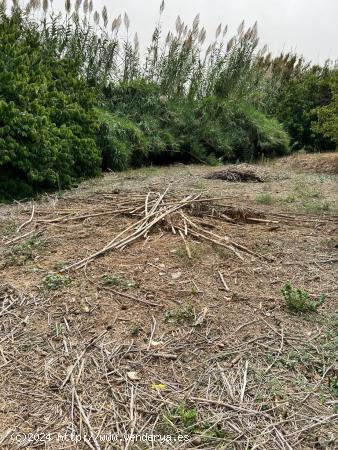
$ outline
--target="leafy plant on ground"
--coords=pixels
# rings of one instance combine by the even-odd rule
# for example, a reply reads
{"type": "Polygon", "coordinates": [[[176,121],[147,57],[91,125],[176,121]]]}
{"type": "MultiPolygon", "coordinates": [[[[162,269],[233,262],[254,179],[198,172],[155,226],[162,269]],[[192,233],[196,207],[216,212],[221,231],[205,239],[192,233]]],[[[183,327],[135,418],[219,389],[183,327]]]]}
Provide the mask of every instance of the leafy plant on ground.
{"type": "Polygon", "coordinates": [[[182,324],[186,323],[191,324],[195,318],[195,314],[194,310],[192,306],[187,306],[187,307],[169,311],[166,312],[164,318],[165,322],[171,323],[182,324]]]}
{"type": "Polygon", "coordinates": [[[1,226],[1,234],[6,238],[7,238],[14,233],[17,228],[18,224],[14,221],[5,221],[1,226]]]}
{"type": "Polygon", "coordinates": [[[34,260],[36,254],[36,250],[41,246],[41,242],[36,234],[33,234],[32,236],[20,243],[16,244],[10,249],[4,253],[3,261],[2,262],[2,267],[11,266],[17,265],[18,266],[24,265],[28,260],[34,260]]]}
{"type": "Polygon", "coordinates": [[[298,313],[307,312],[312,312],[316,311],[322,305],[324,301],[324,297],[317,299],[311,299],[308,293],[303,290],[298,288],[294,288],[290,283],[286,283],[282,289],[282,293],[287,307],[290,311],[298,313]]]}
{"type": "Polygon", "coordinates": [[[102,283],[107,286],[115,287],[119,287],[123,289],[124,290],[126,290],[138,287],[138,284],[134,282],[130,281],[127,280],[122,277],[117,275],[103,274],[102,277],[102,283]]]}
{"type": "Polygon", "coordinates": [[[56,274],[53,273],[46,275],[43,280],[43,283],[45,287],[49,290],[57,290],[62,288],[69,284],[71,282],[70,277],[60,274],[56,274]]]}
{"type": "Polygon", "coordinates": [[[190,409],[188,408],[183,404],[180,405],[180,406],[173,411],[173,418],[181,422],[181,423],[184,427],[185,428],[191,427],[195,425],[198,419],[198,414],[196,409],[194,408],[190,409]]]}
{"type": "Polygon", "coordinates": [[[138,337],[142,331],[143,329],[141,325],[139,324],[133,324],[130,328],[130,335],[133,337],[138,337]]]}
{"type": "Polygon", "coordinates": [[[174,431],[180,430],[182,433],[191,435],[196,434],[200,436],[203,443],[209,443],[216,439],[223,439],[227,437],[227,435],[218,422],[213,423],[208,420],[204,421],[199,420],[197,408],[190,408],[182,402],[178,407],[173,409],[164,416],[164,423],[169,425],[168,431],[170,431],[170,435],[174,431]]]}

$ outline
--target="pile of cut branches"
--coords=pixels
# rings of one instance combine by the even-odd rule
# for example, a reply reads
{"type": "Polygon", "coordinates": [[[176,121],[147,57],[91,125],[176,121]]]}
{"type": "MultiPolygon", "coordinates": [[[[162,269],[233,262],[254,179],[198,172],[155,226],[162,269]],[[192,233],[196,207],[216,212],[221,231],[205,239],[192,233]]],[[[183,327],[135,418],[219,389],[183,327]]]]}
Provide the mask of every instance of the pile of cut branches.
{"type": "Polygon", "coordinates": [[[232,182],[264,182],[264,178],[262,174],[258,172],[255,166],[246,165],[242,164],[240,165],[230,165],[224,170],[213,172],[206,176],[206,179],[214,179],[232,182]]]}
{"type": "Polygon", "coordinates": [[[194,216],[199,216],[198,212],[202,209],[204,204],[208,205],[211,215],[214,213],[213,208],[209,206],[216,199],[208,198],[201,198],[201,193],[197,194],[191,194],[179,199],[167,198],[168,188],[163,194],[149,192],[143,201],[143,205],[133,203],[131,208],[122,213],[134,216],[139,216],[138,220],[127,227],[119,233],[108,243],[103,247],[85,258],[69,265],[63,269],[63,272],[73,269],[80,269],[95,259],[111,250],[122,250],[139,239],[142,238],[147,238],[149,232],[160,224],[166,230],[170,231],[174,234],[180,236],[184,243],[189,259],[191,255],[187,238],[189,236],[206,241],[229,250],[235,254],[238,258],[243,259],[241,252],[249,254],[258,257],[263,257],[244,246],[236,242],[226,235],[221,236],[210,231],[210,227],[199,221],[194,216]]]}

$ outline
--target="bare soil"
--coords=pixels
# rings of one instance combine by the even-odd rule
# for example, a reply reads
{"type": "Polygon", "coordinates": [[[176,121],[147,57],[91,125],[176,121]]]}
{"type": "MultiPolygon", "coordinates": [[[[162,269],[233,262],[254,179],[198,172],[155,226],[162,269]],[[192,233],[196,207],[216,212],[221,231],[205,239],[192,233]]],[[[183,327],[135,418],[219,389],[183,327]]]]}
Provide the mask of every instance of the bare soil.
{"type": "MultiPolygon", "coordinates": [[[[205,179],[213,170],[209,167],[180,165],[107,174],[104,178],[86,181],[72,191],[43,196],[38,200],[0,206],[0,443],[4,449],[193,449],[333,449],[338,447],[338,317],[337,313],[338,273],[338,176],[325,173],[309,173],[292,158],[256,166],[264,175],[264,183],[239,183],[205,179]],[[215,234],[228,236],[260,257],[240,252],[243,260],[227,249],[188,234],[186,243],[165,224],[160,224],[147,235],[121,250],[109,251],[86,265],[84,269],[61,272],[63,268],[104,247],[120,232],[139,219],[120,210],[145,201],[148,192],[162,192],[169,186],[170,195],[181,196],[197,193],[215,199],[198,219],[215,234]],[[306,291],[313,300],[324,297],[324,302],[316,312],[300,313],[288,311],[281,290],[286,283],[306,291]],[[217,206],[228,219],[209,213],[217,206]]],[[[324,155],[301,156],[308,164],[324,155]]],[[[226,166],[214,170],[227,170],[226,166]]]]}

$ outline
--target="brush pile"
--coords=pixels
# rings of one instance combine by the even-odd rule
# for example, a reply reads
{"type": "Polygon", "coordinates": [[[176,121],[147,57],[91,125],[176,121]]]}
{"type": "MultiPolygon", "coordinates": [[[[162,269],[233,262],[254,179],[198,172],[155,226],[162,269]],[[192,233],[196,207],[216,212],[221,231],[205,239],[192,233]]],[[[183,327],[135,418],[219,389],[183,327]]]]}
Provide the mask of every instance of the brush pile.
{"type": "MultiPolygon", "coordinates": [[[[258,257],[262,257],[248,248],[234,241],[228,236],[225,235],[221,236],[210,231],[211,224],[192,218],[195,216],[207,216],[212,217],[217,216],[235,224],[235,220],[221,213],[212,202],[218,199],[201,198],[201,194],[193,194],[177,199],[167,197],[168,189],[163,193],[148,193],[143,204],[133,202],[132,208],[121,208],[120,211],[128,215],[140,217],[138,220],[127,227],[119,233],[108,243],[102,248],[88,256],[64,268],[63,272],[73,269],[80,269],[98,257],[111,250],[122,250],[127,246],[141,238],[147,238],[149,232],[156,227],[160,226],[176,235],[180,236],[185,245],[188,257],[191,258],[191,254],[187,240],[188,236],[204,240],[231,251],[239,258],[243,260],[242,252],[258,257]]],[[[262,222],[270,222],[263,219],[262,222]]]]}
{"type": "Polygon", "coordinates": [[[232,182],[264,182],[264,178],[262,174],[258,173],[258,171],[255,166],[251,166],[246,164],[242,164],[240,165],[230,165],[224,170],[214,172],[206,176],[206,179],[210,179],[227,181],[232,182]]]}

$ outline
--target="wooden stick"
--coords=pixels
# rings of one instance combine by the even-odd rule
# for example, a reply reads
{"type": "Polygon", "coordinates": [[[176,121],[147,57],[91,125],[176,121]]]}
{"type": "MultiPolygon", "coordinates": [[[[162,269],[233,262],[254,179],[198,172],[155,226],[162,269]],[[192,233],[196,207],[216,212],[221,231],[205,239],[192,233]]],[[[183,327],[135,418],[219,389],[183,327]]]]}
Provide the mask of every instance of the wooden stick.
{"type": "MultiPolygon", "coordinates": [[[[114,248],[116,249],[120,249],[144,235],[156,224],[168,215],[184,207],[184,206],[192,201],[191,194],[179,202],[175,204],[161,213],[161,209],[159,212],[155,211],[148,214],[147,218],[148,222],[145,222],[145,218],[142,219],[126,228],[120,233],[108,244],[104,248],[81,260],[64,268],[59,272],[64,272],[73,269],[78,269],[84,266],[89,262],[101,255],[114,248]],[[135,227],[137,226],[136,230],[130,235],[120,241],[116,241],[128,231],[135,227]],[[149,218],[153,218],[151,222],[149,222],[149,218]]],[[[162,194],[156,204],[158,206],[163,196],[162,194]]],[[[194,198],[197,198],[201,195],[199,194],[194,198]]]]}
{"type": "Polygon", "coordinates": [[[99,443],[98,443],[91,425],[89,420],[85,413],[85,412],[81,403],[79,397],[75,388],[74,389],[74,395],[77,402],[77,405],[80,413],[90,433],[90,436],[94,443],[96,450],[101,450],[99,443]]]}
{"type": "Polygon", "coordinates": [[[247,360],[245,363],[244,374],[244,376],[243,383],[240,396],[240,403],[242,404],[244,400],[245,390],[246,390],[247,380],[248,364],[249,364],[247,360]]]}
{"type": "Polygon", "coordinates": [[[189,260],[190,259],[192,259],[192,257],[190,249],[186,240],[183,233],[182,233],[181,229],[179,229],[179,233],[184,243],[189,260]]]}
{"type": "Polygon", "coordinates": [[[221,272],[219,271],[218,271],[221,281],[226,291],[229,291],[230,290],[226,282],[225,281],[223,276],[221,272]]]}
{"type": "Polygon", "coordinates": [[[4,242],[4,245],[8,245],[13,243],[21,239],[30,235],[35,231],[33,230],[32,230],[28,232],[23,235],[17,237],[8,241],[4,242]]]}
{"type": "Polygon", "coordinates": [[[34,215],[35,209],[35,205],[33,202],[32,210],[30,218],[19,227],[18,228],[16,232],[19,233],[21,229],[27,225],[32,222],[34,215]]]}

